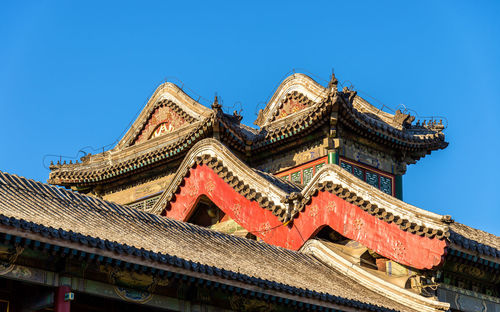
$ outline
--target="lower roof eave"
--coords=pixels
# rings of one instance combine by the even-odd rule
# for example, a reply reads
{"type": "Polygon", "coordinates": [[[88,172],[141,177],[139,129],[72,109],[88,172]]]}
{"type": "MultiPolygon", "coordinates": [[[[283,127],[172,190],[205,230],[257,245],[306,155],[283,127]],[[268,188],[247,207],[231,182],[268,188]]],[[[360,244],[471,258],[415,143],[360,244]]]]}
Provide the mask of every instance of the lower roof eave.
{"type": "MultiPolygon", "coordinates": [[[[349,305],[343,305],[334,303],[319,299],[300,296],[261,287],[236,280],[231,280],[226,278],[193,271],[185,268],[172,265],[162,264],[152,260],[147,260],[140,256],[118,254],[114,252],[95,247],[91,247],[58,238],[51,238],[13,227],[0,224],[0,234],[6,234],[33,242],[37,242],[62,247],[60,250],[67,248],[71,251],[83,252],[89,254],[96,254],[103,257],[130,263],[153,269],[166,271],[183,275],[226,285],[265,295],[281,298],[312,305],[318,307],[328,308],[336,310],[348,312],[361,311],[396,311],[392,309],[371,304],[348,299],[344,299],[349,305]]],[[[341,297],[336,298],[343,299],[341,297]]]]}
{"type": "Polygon", "coordinates": [[[301,252],[310,254],[328,266],[345,274],[356,281],[360,284],[374,291],[390,300],[396,301],[414,311],[425,312],[440,312],[449,310],[450,306],[449,303],[445,303],[434,299],[424,297],[399,287],[384,280],[355,265],[351,262],[338,255],[318,240],[308,240],[305,245],[301,248],[301,252]]]}
{"type": "Polygon", "coordinates": [[[500,266],[500,258],[489,255],[468,249],[465,248],[453,242],[449,245],[448,249],[451,250],[455,250],[465,255],[471,255],[478,259],[480,258],[486,260],[491,263],[496,264],[495,269],[499,264],[500,266]]]}

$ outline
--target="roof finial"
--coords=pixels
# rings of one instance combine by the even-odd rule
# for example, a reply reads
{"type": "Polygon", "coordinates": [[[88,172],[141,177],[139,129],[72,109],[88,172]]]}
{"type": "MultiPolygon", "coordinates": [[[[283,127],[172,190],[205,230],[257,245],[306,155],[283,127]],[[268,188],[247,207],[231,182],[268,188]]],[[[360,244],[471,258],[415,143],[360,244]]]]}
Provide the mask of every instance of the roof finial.
{"type": "Polygon", "coordinates": [[[212,109],[216,110],[220,110],[222,106],[222,105],[219,104],[218,99],[217,93],[215,93],[215,96],[214,101],[212,105],[212,109]]]}
{"type": "Polygon", "coordinates": [[[336,91],[337,89],[338,81],[335,76],[334,70],[332,68],[332,72],[330,81],[328,85],[328,89],[331,91],[336,91]]]}

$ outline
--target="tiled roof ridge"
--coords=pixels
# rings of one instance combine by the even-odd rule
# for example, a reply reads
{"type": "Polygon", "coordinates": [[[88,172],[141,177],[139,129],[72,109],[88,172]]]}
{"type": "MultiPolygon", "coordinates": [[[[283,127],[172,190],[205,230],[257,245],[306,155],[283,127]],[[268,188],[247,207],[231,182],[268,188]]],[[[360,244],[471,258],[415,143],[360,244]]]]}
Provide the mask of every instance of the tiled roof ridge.
{"type": "Polygon", "coordinates": [[[476,231],[494,238],[499,240],[499,244],[500,242],[500,236],[496,235],[492,233],[487,232],[483,230],[475,228],[476,227],[469,226],[465,224],[458,222],[454,221],[453,224],[454,225],[458,226],[462,226],[472,230],[475,231],[476,231]]]}
{"type": "MultiPolygon", "coordinates": [[[[292,193],[294,191],[299,191],[299,192],[303,189],[303,185],[297,184],[291,181],[280,178],[272,174],[258,169],[252,168],[254,172],[256,172],[265,178],[268,179],[271,183],[276,184],[280,184],[285,185],[288,189],[292,189],[292,193]]],[[[281,187],[280,187],[280,188],[284,189],[281,187]]]]}
{"type": "MultiPolygon", "coordinates": [[[[362,202],[360,208],[377,217],[382,219],[387,222],[395,222],[403,230],[409,231],[416,234],[431,237],[436,236],[441,239],[450,235],[450,232],[441,232],[438,230],[427,228],[422,226],[397,217],[379,207],[361,199],[357,195],[350,191],[337,185],[332,188],[332,186],[326,187],[326,189],[340,196],[347,196],[344,194],[350,194],[346,198],[346,200],[360,203],[362,202]]],[[[261,195],[259,197],[255,190],[247,192],[247,188],[243,187],[243,194],[250,198],[257,198],[260,206],[273,212],[282,222],[286,222],[288,213],[287,209],[283,209],[280,205],[277,205],[273,202],[269,202],[266,197],[261,195]]],[[[455,232],[452,239],[455,241],[459,242],[459,245],[472,246],[481,246],[482,243],[477,242],[477,244],[471,243],[463,243],[466,241],[458,237],[462,237],[470,241],[475,241],[455,232]]],[[[67,194],[76,195],[76,193],[53,187],[55,189],[61,192],[70,192],[67,194]]],[[[302,199],[301,209],[303,209],[304,205],[308,198],[302,199]]],[[[486,252],[486,254],[490,253],[496,256],[498,249],[495,248],[496,251],[486,252]]],[[[299,215],[300,210],[293,213],[294,218],[299,215]]],[[[240,183],[239,182],[234,185],[241,189],[240,183]]],[[[322,189],[324,185],[318,185],[318,189],[322,189]]],[[[466,249],[475,248],[476,247],[470,247],[466,249]]],[[[229,181],[230,177],[225,179],[229,181]]]]}
{"type": "Polygon", "coordinates": [[[227,138],[228,141],[232,141],[235,139],[240,142],[238,143],[240,144],[232,144],[232,146],[241,151],[244,153],[247,140],[251,140],[251,139],[233,124],[235,123],[223,114],[218,114],[217,116],[217,120],[221,125],[222,123],[223,128],[227,129],[229,133],[229,135],[227,138]]]}
{"type": "MultiPolygon", "coordinates": [[[[39,187],[45,189],[43,192],[38,192],[25,186],[22,186],[17,183],[15,185],[6,183],[0,180],[0,184],[24,193],[28,193],[42,196],[58,202],[67,205],[80,209],[91,209],[103,214],[116,214],[131,220],[141,220],[149,223],[151,219],[134,216],[129,213],[124,213],[129,210],[135,210],[134,208],[123,206],[98,198],[84,195],[71,191],[48,185],[44,183],[0,171],[0,178],[3,177],[11,178],[11,180],[16,180],[23,183],[24,182],[30,183],[35,187],[39,187]],[[59,191],[62,195],[66,195],[66,198],[58,196],[51,191],[59,191]],[[107,209],[97,206],[100,204],[107,208],[107,209]],[[79,204],[77,203],[84,204],[84,206],[77,205],[79,204]]],[[[136,211],[139,215],[146,213],[136,209],[136,211]]]]}
{"type": "Polygon", "coordinates": [[[241,127],[246,129],[250,132],[251,132],[255,135],[257,135],[259,130],[255,128],[245,124],[244,123],[240,123],[240,125],[241,127]]]}
{"type": "MultiPolygon", "coordinates": [[[[285,124],[276,128],[269,128],[272,124],[266,125],[260,132],[253,143],[252,148],[256,149],[284,139],[289,138],[302,130],[319,127],[320,123],[316,122],[319,118],[321,121],[332,105],[339,101],[344,108],[343,112],[346,112],[352,118],[355,125],[348,121],[340,118],[341,122],[347,123],[351,127],[355,128],[364,127],[364,131],[368,131],[368,133],[373,133],[375,139],[381,142],[385,142],[392,146],[417,151],[430,149],[430,151],[445,148],[449,145],[444,140],[444,135],[439,131],[425,128],[431,133],[432,138],[421,138],[409,133],[420,127],[415,126],[404,131],[384,122],[380,123],[371,119],[360,112],[353,106],[353,102],[357,95],[355,91],[345,89],[342,91],[335,90],[329,93],[318,102],[310,106],[312,110],[306,114],[299,115],[293,122],[285,124]],[[365,119],[371,121],[366,123],[365,119]]],[[[294,92],[285,95],[286,100],[294,92]]],[[[308,99],[304,94],[300,94],[304,99],[308,99]]]]}
{"type": "Polygon", "coordinates": [[[287,211],[274,203],[278,202],[285,196],[286,192],[273,184],[257,173],[253,171],[250,167],[233,154],[225,145],[218,140],[211,138],[206,138],[198,142],[191,148],[178,168],[173,178],[151,211],[157,213],[162,213],[171,202],[185,177],[189,174],[189,170],[194,167],[202,164],[207,165],[220,177],[234,189],[245,197],[255,198],[261,207],[273,211],[278,215],[282,215],[287,211]],[[255,188],[255,184],[264,187],[264,185],[272,185],[274,191],[268,196],[262,196],[255,188]],[[234,171],[235,169],[240,171],[240,174],[245,174],[248,180],[252,181],[251,186],[239,180],[238,175],[234,171]],[[232,171],[226,166],[222,166],[222,158],[225,158],[234,166],[232,171]]]}
{"type": "Polygon", "coordinates": [[[424,128],[419,125],[412,125],[406,132],[394,125],[395,120],[390,122],[384,122],[381,124],[364,113],[359,111],[354,107],[353,103],[355,99],[359,99],[374,110],[374,114],[385,115],[379,117],[383,120],[390,118],[394,119],[397,116],[377,109],[364,99],[358,96],[356,91],[350,90],[346,87],[341,91],[337,90],[337,80],[333,74],[329,85],[326,89],[308,76],[300,73],[296,73],[283,80],[276,90],[271,99],[262,113],[268,117],[259,116],[258,120],[264,118],[270,119],[270,121],[261,120],[258,124],[264,124],[264,128],[276,121],[276,115],[286,99],[294,94],[298,97],[307,98],[307,94],[291,87],[295,85],[300,86],[306,91],[316,95],[323,99],[319,102],[312,105],[316,106],[321,103],[325,98],[337,96],[340,100],[345,108],[355,120],[354,128],[361,126],[365,128],[363,131],[373,132],[374,138],[394,145],[396,141],[402,141],[394,146],[402,148],[407,148],[411,147],[416,150],[421,149],[430,149],[432,150],[445,148],[448,144],[444,139],[442,133],[442,126],[436,127],[424,127],[429,133],[426,135],[432,135],[432,138],[420,137],[411,134],[413,130],[417,131],[424,128]]]}
{"type": "Polygon", "coordinates": [[[275,112],[279,110],[280,103],[278,103],[284,95],[285,95],[296,90],[301,90],[309,94],[313,97],[318,97],[329,91],[308,75],[301,73],[293,73],[293,74],[285,78],[274,91],[273,94],[263,109],[260,110],[257,119],[253,122],[260,127],[267,126],[272,118],[274,117],[275,112]]]}
{"type": "Polygon", "coordinates": [[[150,110],[151,107],[155,107],[158,103],[164,99],[172,101],[176,105],[180,105],[177,103],[181,103],[184,109],[189,116],[194,117],[199,120],[203,119],[204,113],[208,112],[209,109],[194,99],[184,91],[182,87],[177,86],[175,83],[166,81],[158,86],[148,100],[145,106],[135,121],[125,134],[120,140],[116,146],[116,148],[122,148],[127,146],[133,141],[136,136],[134,133],[138,128],[142,128],[149,118],[154,109],[150,110]],[[134,126],[141,121],[144,121],[140,126],[134,126]]]}
{"type": "Polygon", "coordinates": [[[86,196],[70,190],[48,184],[28,178],[5,172],[0,170],[0,184],[22,191],[29,193],[35,194],[39,194],[45,197],[49,197],[59,201],[67,201],[62,198],[55,195],[54,193],[58,192],[67,197],[72,197],[72,199],[80,199],[83,197],[88,198],[94,201],[98,201],[103,202],[103,200],[98,198],[86,196]],[[34,186],[37,186],[44,191],[42,192],[37,192],[27,187],[26,183],[30,183],[34,186]],[[12,181],[14,183],[8,183],[5,179],[12,181]]]}
{"type": "Polygon", "coordinates": [[[280,141],[280,143],[285,142],[295,137],[296,134],[304,135],[316,129],[325,123],[327,120],[326,115],[327,117],[335,100],[330,96],[327,96],[317,103],[311,106],[307,113],[302,113],[299,111],[293,121],[287,122],[280,127],[274,128],[267,126],[261,129],[255,140],[252,143],[252,149],[257,150],[261,148],[266,147],[271,144],[280,141]]]}
{"type": "MultiPolygon", "coordinates": [[[[478,248],[474,246],[483,246],[484,244],[465,243],[465,240],[474,241],[464,236],[453,232],[447,224],[450,222],[449,216],[444,216],[442,221],[447,230],[438,229],[413,222],[408,219],[399,216],[363,198],[348,188],[336,183],[329,181],[325,183],[317,183],[311,188],[305,192],[299,190],[295,192],[287,192],[286,196],[282,198],[281,205],[269,200],[267,196],[258,190],[251,187],[245,181],[243,177],[239,177],[232,172],[223,161],[215,156],[204,154],[196,157],[190,168],[194,168],[198,165],[206,165],[210,168],[230,186],[241,195],[251,201],[256,201],[260,207],[270,211],[283,223],[298,217],[304,210],[307,205],[311,200],[320,191],[327,191],[357,206],[364,211],[375,217],[388,223],[394,223],[403,231],[407,231],[415,235],[424,236],[430,238],[445,239],[453,242],[457,242],[471,250],[484,250],[483,254],[489,254],[495,257],[500,257],[500,251],[491,246],[478,248]],[[297,199],[299,203],[292,211],[286,203],[297,199]],[[461,241],[457,236],[464,237],[461,241]]],[[[180,188],[182,179],[172,189],[172,194],[166,194],[167,208],[170,201],[175,199],[175,193],[180,188]]],[[[329,169],[326,167],[321,170],[329,169]]]]}
{"type": "Polygon", "coordinates": [[[364,199],[348,188],[344,187],[340,184],[339,184],[330,181],[325,183],[318,183],[312,191],[307,195],[302,198],[297,213],[293,216],[295,217],[304,210],[306,205],[311,199],[311,197],[316,195],[318,191],[326,191],[337,196],[342,199],[357,206],[362,210],[375,217],[388,223],[395,223],[401,230],[410,232],[410,233],[431,238],[443,239],[449,237],[449,232],[420,225],[405,218],[395,215],[383,208],[364,199]]]}
{"type": "MultiPolygon", "coordinates": [[[[202,122],[199,126],[188,133],[177,142],[165,147],[160,150],[150,152],[140,156],[140,159],[130,160],[114,164],[107,168],[90,171],[83,169],[77,172],[59,171],[56,169],[73,166],[81,166],[81,164],[65,165],[57,165],[51,166],[52,172],[48,183],[55,183],[59,184],[56,179],[65,179],[59,183],[70,183],[93,184],[111,179],[119,175],[129,173],[136,169],[143,168],[144,163],[151,164],[158,160],[170,157],[159,157],[158,155],[172,154],[171,150],[178,147],[182,150],[186,150],[184,146],[186,141],[192,146],[200,136],[196,135],[208,122],[202,122]],[[63,177],[68,174],[72,177],[63,177]],[[149,162],[150,158],[154,161],[149,162]]],[[[265,147],[275,142],[292,137],[285,131],[292,131],[294,135],[298,133],[306,134],[320,126],[322,123],[315,122],[327,113],[328,105],[322,104],[314,107],[314,111],[304,116],[292,124],[286,125],[280,129],[275,129],[270,133],[261,129],[254,138],[249,138],[224,118],[215,112],[204,120],[211,121],[210,125],[216,122],[220,122],[227,129],[237,138],[241,146],[238,150],[243,151],[246,139],[252,141],[251,149],[259,149],[265,147]]],[[[325,104],[325,101],[320,102],[325,104]]]]}

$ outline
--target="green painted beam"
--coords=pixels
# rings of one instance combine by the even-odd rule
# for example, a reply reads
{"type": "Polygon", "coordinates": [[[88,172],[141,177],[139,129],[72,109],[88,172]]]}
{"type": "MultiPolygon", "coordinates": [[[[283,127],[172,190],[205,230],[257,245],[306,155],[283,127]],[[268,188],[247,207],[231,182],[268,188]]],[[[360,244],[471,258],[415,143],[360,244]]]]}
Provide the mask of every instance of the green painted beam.
{"type": "Polygon", "coordinates": [[[395,197],[401,200],[403,200],[403,188],[402,179],[403,179],[402,175],[396,175],[395,178],[395,197]]]}

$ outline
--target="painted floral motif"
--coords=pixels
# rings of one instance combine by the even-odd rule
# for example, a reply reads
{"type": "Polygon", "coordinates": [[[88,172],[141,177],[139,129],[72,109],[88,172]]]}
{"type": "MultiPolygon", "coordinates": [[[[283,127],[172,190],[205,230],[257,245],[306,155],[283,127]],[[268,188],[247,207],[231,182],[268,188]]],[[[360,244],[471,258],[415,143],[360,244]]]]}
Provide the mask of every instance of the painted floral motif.
{"type": "Polygon", "coordinates": [[[353,228],[359,232],[364,226],[365,224],[363,220],[358,218],[353,221],[353,228]]]}
{"type": "Polygon", "coordinates": [[[266,223],[261,224],[259,228],[259,232],[262,236],[266,236],[271,230],[271,226],[269,222],[264,222],[266,223]]]}
{"type": "Polygon", "coordinates": [[[406,253],[406,249],[404,245],[401,241],[398,240],[393,243],[392,250],[396,258],[403,258],[406,253]]]}
{"type": "Polygon", "coordinates": [[[118,268],[107,268],[104,266],[100,267],[101,272],[107,272],[109,282],[114,285],[114,289],[116,294],[123,299],[129,302],[140,303],[146,303],[152,299],[154,291],[157,285],[164,286],[168,285],[168,281],[157,277],[152,277],[147,275],[134,272],[123,271],[118,268]]]}
{"type": "Polygon", "coordinates": [[[214,181],[212,180],[208,180],[205,184],[205,189],[207,193],[211,196],[213,191],[215,190],[215,186],[216,186],[214,181]]]}
{"type": "Polygon", "coordinates": [[[198,194],[199,190],[199,188],[197,184],[190,184],[187,188],[187,192],[189,196],[196,196],[198,194]]]}
{"type": "Polygon", "coordinates": [[[32,275],[32,273],[30,269],[26,267],[16,265],[12,271],[11,273],[14,277],[19,278],[25,279],[31,277],[32,275]]]}
{"type": "Polygon", "coordinates": [[[237,204],[234,204],[233,209],[232,209],[234,214],[236,218],[239,218],[241,206],[239,203],[235,203],[237,204]]]}
{"type": "Polygon", "coordinates": [[[336,213],[337,209],[337,206],[335,201],[330,201],[327,205],[327,211],[331,212],[332,213],[336,213]]]}
{"type": "Polygon", "coordinates": [[[311,207],[309,211],[309,216],[314,218],[315,217],[319,214],[318,213],[319,209],[318,206],[315,205],[311,207]]]}

